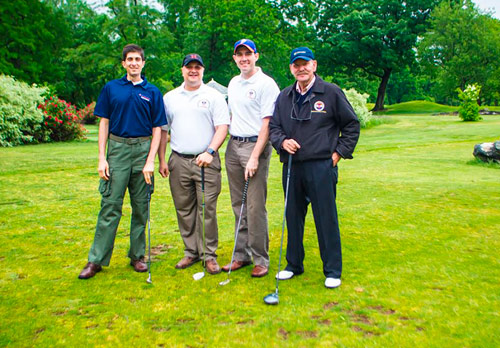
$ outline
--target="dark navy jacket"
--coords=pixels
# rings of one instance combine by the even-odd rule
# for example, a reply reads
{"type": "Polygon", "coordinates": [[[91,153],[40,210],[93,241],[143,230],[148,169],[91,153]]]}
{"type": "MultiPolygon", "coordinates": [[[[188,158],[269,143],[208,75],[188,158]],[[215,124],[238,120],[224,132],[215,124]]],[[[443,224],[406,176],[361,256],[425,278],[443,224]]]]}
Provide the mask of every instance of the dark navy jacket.
{"type": "Polygon", "coordinates": [[[342,90],[335,84],[327,83],[317,76],[314,84],[300,107],[297,103],[298,94],[296,90],[296,83],[284,89],[277,98],[273,116],[270,121],[270,140],[280,156],[281,162],[286,163],[288,159],[288,153],[280,147],[284,139],[295,139],[301,147],[294,156],[294,161],[303,161],[317,159],[329,159],[336,150],[342,158],[351,159],[360,134],[360,126],[357,116],[342,90]]]}

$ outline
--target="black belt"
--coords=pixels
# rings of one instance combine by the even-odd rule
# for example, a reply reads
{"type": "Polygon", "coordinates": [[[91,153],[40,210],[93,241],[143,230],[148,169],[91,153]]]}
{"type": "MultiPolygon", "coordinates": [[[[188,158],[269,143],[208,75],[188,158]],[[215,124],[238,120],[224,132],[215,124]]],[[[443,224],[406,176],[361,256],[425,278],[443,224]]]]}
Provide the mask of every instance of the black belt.
{"type": "Polygon", "coordinates": [[[136,144],[145,142],[151,140],[151,137],[144,137],[128,138],[120,137],[113,134],[109,134],[109,139],[113,140],[117,142],[129,144],[136,144]]]}
{"type": "Polygon", "coordinates": [[[231,136],[231,139],[236,140],[242,142],[257,142],[258,136],[247,137],[231,136]]]}
{"type": "Polygon", "coordinates": [[[172,150],[172,152],[181,157],[188,159],[192,159],[196,158],[199,154],[194,155],[192,154],[185,154],[179,153],[176,151],[172,150]]]}

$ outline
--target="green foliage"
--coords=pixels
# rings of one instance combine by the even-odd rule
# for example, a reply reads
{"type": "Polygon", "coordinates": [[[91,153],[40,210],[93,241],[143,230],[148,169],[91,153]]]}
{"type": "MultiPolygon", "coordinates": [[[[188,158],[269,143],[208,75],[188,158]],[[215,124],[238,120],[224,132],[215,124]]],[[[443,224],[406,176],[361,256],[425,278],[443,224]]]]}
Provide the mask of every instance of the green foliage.
{"type": "Polygon", "coordinates": [[[51,96],[38,106],[43,112],[44,118],[43,127],[48,133],[51,141],[65,141],[79,139],[83,139],[85,136],[85,130],[80,123],[82,117],[80,111],[77,110],[75,106],[55,96],[51,96]]]}
{"type": "Polygon", "coordinates": [[[457,112],[458,108],[453,106],[444,105],[428,101],[417,100],[417,101],[404,102],[399,104],[387,105],[385,109],[381,111],[377,112],[377,114],[390,115],[422,115],[427,114],[448,113],[452,113],[457,112]]]}
{"type": "Polygon", "coordinates": [[[370,121],[372,117],[372,113],[368,110],[367,105],[367,100],[369,96],[368,94],[361,94],[357,92],[354,88],[348,90],[344,90],[345,95],[352,106],[355,112],[358,117],[361,127],[365,128],[370,121]]]}
{"type": "Polygon", "coordinates": [[[459,114],[460,118],[464,121],[478,121],[482,119],[479,113],[479,106],[477,102],[480,93],[481,87],[475,84],[467,85],[463,92],[461,89],[457,89],[458,96],[461,101],[459,109],[459,114]]]}
{"type": "Polygon", "coordinates": [[[10,76],[0,75],[0,147],[13,146],[23,144],[34,143],[47,140],[47,135],[44,131],[41,126],[43,118],[42,111],[37,108],[38,104],[43,101],[46,89],[34,86],[30,86],[23,82],[17,81],[10,76]]]}
{"type": "Polygon", "coordinates": [[[91,103],[81,110],[80,109],[81,122],[84,124],[96,124],[98,117],[94,115],[94,111],[96,103],[97,102],[91,102],[91,103]]]}

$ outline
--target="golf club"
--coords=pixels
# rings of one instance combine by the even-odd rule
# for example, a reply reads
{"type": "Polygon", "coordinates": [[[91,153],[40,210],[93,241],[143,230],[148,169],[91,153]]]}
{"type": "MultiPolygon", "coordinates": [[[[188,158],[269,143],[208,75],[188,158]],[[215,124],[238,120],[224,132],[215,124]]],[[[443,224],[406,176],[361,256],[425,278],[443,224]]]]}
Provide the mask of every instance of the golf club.
{"type": "Polygon", "coordinates": [[[203,270],[204,271],[193,274],[193,278],[194,280],[198,280],[202,279],[205,275],[206,268],[205,251],[206,246],[205,237],[205,193],[204,189],[205,181],[204,168],[202,165],[201,170],[201,178],[202,200],[202,227],[203,249],[203,270]]]}
{"type": "Polygon", "coordinates": [[[148,270],[149,276],[147,280],[146,281],[147,283],[152,284],[151,267],[151,237],[150,232],[151,228],[150,217],[150,212],[151,192],[151,184],[149,184],[148,187],[148,222],[147,220],[148,228],[148,270]]]}
{"type": "Polygon", "coordinates": [[[240,213],[235,233],[235,238],[230,265],[227,278],[226,280],[220,282],[219,285],[222,286],[228,284],[230,281],[230,275],[232,267],[232,264],[234,260],[234,256],[238,237],[238,233],[239,231],[243,213],[244,206],[246,201],[248,188],[250,178],[249,176],[245,182],[245,185],[243,190],[241,206],[240,213]]]}
{"type": "MultiPolygon", "coordinates": [[[[288,197],[289,186],[290,176],[292,161],[292,154],[289,154],[287,170],[287,174],[285,194],[284,214],[283,215],[282,229],[280,249],[279,258],[278,271],[279,275],[281,264],[282,253],[283,245],[284,233],[286,221],[286,213],[288,197]]],[[[264,302],[269,305],[277,305],[279,302],[279,278],[277,275],[276,280],[276,289],[274,293],[269,294],[264,297],[264,302]]]]}

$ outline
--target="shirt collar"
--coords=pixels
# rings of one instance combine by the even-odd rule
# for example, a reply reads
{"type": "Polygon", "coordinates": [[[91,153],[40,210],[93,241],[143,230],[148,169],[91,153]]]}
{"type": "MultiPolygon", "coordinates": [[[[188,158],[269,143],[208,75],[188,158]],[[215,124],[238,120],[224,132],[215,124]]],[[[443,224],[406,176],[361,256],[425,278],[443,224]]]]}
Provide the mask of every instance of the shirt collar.
{"type": "MultiPolygon", "coordinates": [[[[139,84],[135,85],[138,86],[144,87],[145,89],[148,83],[146,77],[143,75],[141,75],[141,77],[143,81],[139,84]]],[[[124,85],[126,85],[128,83],[132,84],[132,82],[127,79],[127,75],[125,74],[119,81],[124,85]]]]}
{"type": "Polygon", "coordinates": [[[316,76],[314,75],[312,80],[311,81],[306,87],[304,91],[301,91],[300,86],[299,88],[299,83],[296,83],[296,90],[299,94],[304,95],[309,91],[314,84],[316,80],[316,76]]]}
{"type": "Polygon", "coordinates": [[[203,91],[203,89],[207,86],[202,82],[199,88],[193,91],[189,91],[184,88],[185,86],[185,82],[183,82],[179,88],[180,88],[180,93],[189,94],[198,94],[198,93],[203,91]]]}
{"type": "Polygon", "coordinates": [[[249,79],[244,79],[242,75],[241,74],[237,77],[239,77],[239,82],[244,83],[255,83],[258,78],[259,75],[263,73],[260,67],[256,67],[256,73],[252,75],[249,79]]]}

